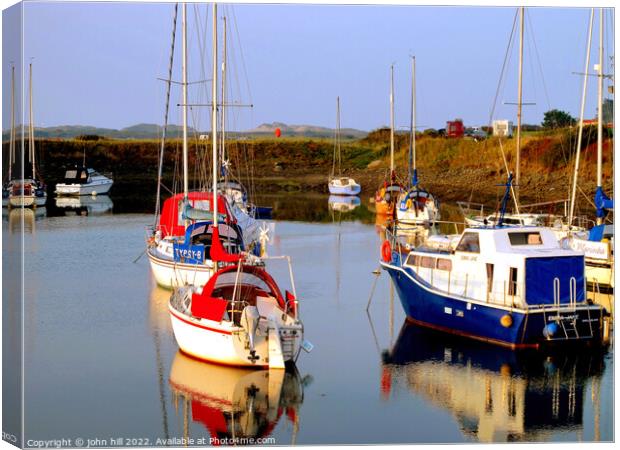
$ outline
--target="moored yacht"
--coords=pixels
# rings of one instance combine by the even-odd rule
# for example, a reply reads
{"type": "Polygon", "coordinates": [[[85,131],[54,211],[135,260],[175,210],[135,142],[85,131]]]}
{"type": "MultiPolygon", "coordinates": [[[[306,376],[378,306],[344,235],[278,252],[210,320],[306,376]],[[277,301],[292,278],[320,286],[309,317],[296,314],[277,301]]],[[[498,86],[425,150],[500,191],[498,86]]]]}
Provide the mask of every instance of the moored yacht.
{"type": "Polygon", "coordinates": [[[402,252],[398,246],[392,249],[389,241],[384,241],[381,266],[390,274],[408,318],[412,322],[451,333],[515,348],[540,346],[545,344],[582,341],[599,342],[602,334],[602,308],[586,298],[585,266],[583,253],[561,248],[552,230],[540,227],[505,227],[500,225],[493,227],[466,228],[453,250],[421,247],[402,252]]]}
{"type": "Polygon", "coordinates": [[[82,166],[75,166],[75,168],[69,169],[65,172],[64,182],[56,185],[55,193],[59,196],[77,196],[90,195],[107,194],[112,186],[113,180],[108,177],[97,172],[93,169],[82,166]]]}
{"type": "MultiPolygon", "coordinates": [[[[209,256],[213,230],[213,194],[209,192],[189,192],[187,202],[184,201],[184,194],[177,194],[165,201],[156,230],[149,229],[147,235],[147,254],[153,275],[158,285],[167,288],[171,288],[191,284],[202,287],[214,273],[214,266],[209,256]],[[203,219],[185,226],[190,217],[197,217],[197,213],[203,219]]],[[[224,244],[231,254],[244,250],[242,233],[230,209],[227,201],[222,195],[218,195],[218,209],[222,224],[220,224],[220,234],[225,240],[224,244]]]]}

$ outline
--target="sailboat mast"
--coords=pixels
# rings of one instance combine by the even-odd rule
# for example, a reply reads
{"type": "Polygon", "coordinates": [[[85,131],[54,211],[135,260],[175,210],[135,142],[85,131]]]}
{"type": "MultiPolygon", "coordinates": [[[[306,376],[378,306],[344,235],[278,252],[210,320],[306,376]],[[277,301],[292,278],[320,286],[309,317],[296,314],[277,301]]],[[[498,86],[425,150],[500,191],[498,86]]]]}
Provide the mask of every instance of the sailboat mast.
{"type": "Polygon", "coordinates": [[[568,221],[569,231],[572,224],[576,198],[577,180],[579,168],[581,147],[585,106],[588,81],[588,74],[590,59],[591,44],[593,24],[594,12],[594,8],[592,8],[590,15],[587,49],[582,94],[579,126],[578,137],[575,160],[575,168],[573,176],[570,210],[569,211],[569,223],[568,221]]]}
{"type": "Polygon", "coordinates": [[[391,74],[390,97],[390,176],[394,178],[394,96],[393,65],[391,65],[391,74]]]}
{"type": "Polygon", "coordinates": [[[15,95],[15,67],[13,64],[12,68],[11,79],[11,127],[10,131],[9,154],[9,166],[8,175],[9,173],[8,181],[10,181],[12,177],[12,167],[15,160],[15,103],[14,99],[15,95]]]}
{"type": "Polygon", "coordinates": [[[223,60],[221,68],[222,74],[221,97],[221,149],[220,147],[221,154],[220,156],[223,163],[225,156],[225,93],[226,75],[227,53],[227,24],[226,17],[223,17],[223,60]]]}
{"type": "Polygon", "coordinates": [[[172,33],[170,56],[168,68],[168,75],[166,83],[166,101],[164,119],[164,123],[161,140],[160,147],[158,170],[156,202],[154,222],[154,226],[156,226],[160,211],[163,162],[166,140],[168,120],[170,98],[174,57],[176,30],[179,4],[176,2],[174,9],[172,33]]]}
{"type": "Polygon", "coordinates": [[[33,180],[36,180],[36,163],[35,159],[34,136],[33,113],[33,98],[32,79],[32,62],[29,65],[30,72],[29,81],[29,119],[30,123],[29,132],[29,148],[31,157],[32,167],[32,174],[33,180]]]}
{"type": "Polygon", "coordinates": [[[336,134],[337,132],[336,139],[338,163],[338,172],[340,178],[342,176],[341,163],[341,156],[340,133],[340,110],[339,95],[337,98],[337,129],[336,134]]]}
{"type": "Polygon", "coordinates": [[[183,106],[182,110],[183,132],[183,180],[184,199],[187,203],[189,190],[188,157],[187,121],[187,110],[188,106],[187,91],[187,10],[186,3],[183,3],[182,14],[182,98],[183,106]]]}
{"type": "MultiPolygon", "coordinates": [[[[602,160],[603,138],[603,118],[602,109],[603,81],[603,59],[604,55],[603,48],[603,8],[600,8],[599,13],[599,53],[598,76],[598,93],[597,106],[598,110],[597,125],[597,189],[602,191],[602,160]]],[[[603,222],[603,217],[597,217],[597,225],[601,225],[603,222]]]]}
{"type": "Polygon", "coordinates": [[[517,188],[515,191],[517,199],[518,195],[520,183],[520,163],[521,141],[522,106],[522,85],[523,63],[523,52],[524,30],[524,8],[520,7],[520,34],[519,57],[519,65],[518,88],[517,123],[516,150],[516,170],[515,183],[517,188]]]}
{"type": "Polygon", "coordinates": [[[413,186],[417,184],[416,150],[416,105],[415,94],[416,90],[415,79],[415,56],[412,56],[412,84],[411,107],[410,130],[410,138],[409,161],[409,170],[408,177],[409,181],[413,186]]]}
{"type": "Polygon", "coordinates": [[[213,33],[212,37],[213,45],[212,54],[213,52],[212,71],[213,69],[212,82],[212,149],[213,167],[212,178],[213,200],[213,225],[215,229],[218,225],[218,213],[217,190],[217,126],[217,70],[218,66],[217,49],[217,4],[213,3],[212,9],[213,19],[213,33]]]}

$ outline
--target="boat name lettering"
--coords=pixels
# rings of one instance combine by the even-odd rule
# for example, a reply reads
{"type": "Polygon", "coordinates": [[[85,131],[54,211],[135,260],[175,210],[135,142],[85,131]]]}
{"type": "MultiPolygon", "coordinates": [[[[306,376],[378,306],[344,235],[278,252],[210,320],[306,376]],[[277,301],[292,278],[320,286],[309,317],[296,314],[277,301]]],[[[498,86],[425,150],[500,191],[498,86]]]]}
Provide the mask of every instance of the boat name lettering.
{"type": "Polygon", "coordinates": [[[578,316],[577,314],[573,315],[569,315],[565,316],[560,315],[552,316],[548,316],[547,319],[549,321],[568,320],[575,320],[579,317],[578,316]]]}
{"type": "Polygon", "coordinates": [[[477,261],[477,256],[471,255],[461,255],[461,260],[477,261]]]}

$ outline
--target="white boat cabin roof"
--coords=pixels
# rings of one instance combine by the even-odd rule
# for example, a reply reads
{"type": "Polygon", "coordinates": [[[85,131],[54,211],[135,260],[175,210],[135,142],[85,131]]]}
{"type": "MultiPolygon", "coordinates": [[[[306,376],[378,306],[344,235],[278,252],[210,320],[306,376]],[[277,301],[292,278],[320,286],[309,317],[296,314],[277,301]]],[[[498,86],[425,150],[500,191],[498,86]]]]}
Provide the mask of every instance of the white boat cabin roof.
{"type": "Polygon", "coordinates": [[[465,229],[454,249],[456,253],[473,253],[488,256],[494,255],[499,256],[503,255],[507,258],[522,257],[544,257],[567,256],[576,256],[582,253],[562,248],[552,230],[543,227],[529,226],[507,226],[505,227],[478,227],[465,229]]]}

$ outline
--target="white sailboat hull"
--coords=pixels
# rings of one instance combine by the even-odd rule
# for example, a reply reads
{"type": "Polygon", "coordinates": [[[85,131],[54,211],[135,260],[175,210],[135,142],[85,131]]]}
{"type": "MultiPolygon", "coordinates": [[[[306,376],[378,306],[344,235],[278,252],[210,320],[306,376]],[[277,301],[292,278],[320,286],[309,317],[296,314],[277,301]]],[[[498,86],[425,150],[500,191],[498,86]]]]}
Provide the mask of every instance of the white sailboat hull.
{"type": "Polygon", "coordinates": [[[330,180],[328,186],[330,194],[337,195],[358,195],[361,191],[361,186],[352,179],[348,178],[344,184],[340,179],[334,179],[330,180]]]}
{"type": "Polygon", "coordinates": [[[425,195],[423,199],[424,203],[408,200],[409,193],[405,192],[400,194],[396,210],[396,217],[400,224],[409,225],[415,225],[432,224],[439,220],[440,220],[440,212],[437,203],[432,196],[424,191],[418,191],[425,195]]]}
{"type": "Polygon", "coordinates": [[[24,207],[43,206],[46,204],[47,196],[39,197],[32,195],[20,195],[18,196],[13,196],[9,197],[8,201],[8,205],[14,207],[24,207]]]}
{"type": "Polygon", "coordinates": [[[212,265],[208,264],[199,265],[182,263],[156,255],[156,253],[151,247],[147,251],[152,273],[158,285],[162,287],[170,289],[189,285],[199,287],[204,286],[214,273],[212,265]]]}
{"type": "Polygon", "coordinates": [[[197,319],[181,312],[169,305],[172,326],[177,343],[182,351],[196,358],[204,360],[232,366],[261,367],[268,367],[272,369],[284,369],[286,361],[293,361],[299,350],[301,343],[301,325],[273,327],[273,322],[262,320],[254,337],[254,358],[249,350],[247,333],[243,328],[226,321],[218,322],[205,319],[197,319]],[[280,347],[281,358],[274,359],[273,345],[280,347]],[[298,332],[294,335],[290,332],[294,330],[298,332]],[[270,345],[272,348],[270,361],[270,345]]]}
{"type": "Polygon", "coordinates": [[[403,211],[398,207],[396,213],[399,223],[408,224],[420,225],[425,224],[431,224],[440,219],[440,215],[438,210],[434,208],[426,207],[421,209],[409,208],[403,211]]]}

